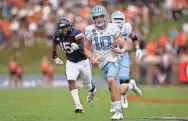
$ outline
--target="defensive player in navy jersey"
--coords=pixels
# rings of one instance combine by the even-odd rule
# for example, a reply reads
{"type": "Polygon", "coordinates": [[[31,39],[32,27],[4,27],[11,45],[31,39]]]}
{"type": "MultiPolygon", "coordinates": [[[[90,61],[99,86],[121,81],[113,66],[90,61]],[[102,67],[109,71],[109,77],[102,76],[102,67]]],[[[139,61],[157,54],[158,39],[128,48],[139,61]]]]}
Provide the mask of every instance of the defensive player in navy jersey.
{"type": "Polygon", "coordinates": [[[90,92],[89,93],[86,100],[88,101],[86,102],[91,102],[94,96],[96,89],[92,82],[92,77],[90,63],[83,51],[83,39],[84,37],[82,32],[80,31],[82,30],[74,29],[72,26],[72,24],[69,18],[62,17],[58,22],[58,29],[54,34],[52,49],[52,53],[55,64],[63,64],[63,62],[58,56],[56,51],[57,47],[58,44],[62,50],[63,50],[65,54],[67,59],[66,62],[66,74],[69,86],[69,89],[75,104],[75,113],[83,113],[84,110],[82,105],[81,105],[79,97],[78,90],[76,87],[76,82],[78,79],[82,80],[82,83],[85,89],[86,89],[90,92]]]}

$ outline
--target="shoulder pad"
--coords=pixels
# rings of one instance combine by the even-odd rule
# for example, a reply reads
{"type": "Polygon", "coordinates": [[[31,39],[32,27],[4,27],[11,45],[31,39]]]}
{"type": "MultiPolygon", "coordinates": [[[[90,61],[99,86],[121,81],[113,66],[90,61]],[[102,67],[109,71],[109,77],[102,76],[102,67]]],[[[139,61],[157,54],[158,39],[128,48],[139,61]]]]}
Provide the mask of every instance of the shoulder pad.
{"type": "Polygon", "coordinates": [[[96,31],[94,27],[92,26],[94,25],[89,25],[85,27],[84,30],[84,35],[86,39],[91,40],[92,38],[92,31],[96,31]]]}
{"type": "Polygon", "coordinates": [[[60,32],[58,30],[54,33],[53,37],[53,41],[58,42],[60,41],[60,32]]]}
{"type": "Polygon", "coordinates": [[[60,33],[57,29],[54,34],[54,37],[56,37],[60,36],[60,33]]]}
{"type": "Polygon", "coordinates": [[[125,29],[128,35],[130,35],[132,31],[132,25],[129,23],[125,23],[124,25],[124,29],[125,29]]]}
{"type": "Polygon", "coordinates": [[[79,40],[83,38],[84,38],[84,36],[81,30],[77,29],[73,29],[73,32],[72,30],[71,36],[75,36],[75,40],[79,40]]]}
{"type": "Polygon", "coordinates": [[[125,23],[124,26],[125,27],[128,29],[132,29],[132,25],[129,23],[125,23]]]}

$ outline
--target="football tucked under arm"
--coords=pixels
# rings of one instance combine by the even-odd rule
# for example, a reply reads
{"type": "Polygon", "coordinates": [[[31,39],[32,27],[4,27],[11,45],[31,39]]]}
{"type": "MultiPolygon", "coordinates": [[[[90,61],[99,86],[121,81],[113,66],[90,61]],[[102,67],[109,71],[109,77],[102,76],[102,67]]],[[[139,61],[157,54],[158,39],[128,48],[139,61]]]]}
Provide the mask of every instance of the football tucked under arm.
{"type": "Polygon", "coordinates": [[[112,44],[113,48],[114,46],[116,49],[118,44],[115,40],[112,44]]]}
{"type": "Polygon", "coordinates": [[[122,36],[121,33],[118,33],[114,38],[114,42],[112,44],[113,47],[117,48],[119,46],[121,48],[123,48],[123,46],[125,43],[125,42],[122,36]],[[123,39],[123,43],[122,40],[122,38],[123,39]]]}
{"type": "Polygon", "coordinates": [[[122,33],[117,33],[114,38],[114,41],[112,42],[112,46],[116,48],[117,48],[118,42],[117,43],[118,40],[117,39],[120,35],[122,33]]]}
{"type": "Polygon", "coordinates": [[[128,51],[129,49],[128,45],[122,36],[120,32],[120,34],[114,38],[114,42],[112,44],[112,49],[113,51],[121,54],[122,53],[124,53],[128,51]]]}

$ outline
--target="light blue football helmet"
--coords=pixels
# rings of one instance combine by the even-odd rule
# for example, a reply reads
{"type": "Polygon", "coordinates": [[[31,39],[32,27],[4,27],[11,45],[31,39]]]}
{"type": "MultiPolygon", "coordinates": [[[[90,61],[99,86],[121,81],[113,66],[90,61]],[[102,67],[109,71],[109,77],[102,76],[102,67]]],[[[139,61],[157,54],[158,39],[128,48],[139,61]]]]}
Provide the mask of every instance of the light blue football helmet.
{"type": "Polygon", "coordinates": [[[106,25],[107,23],[107,13],[106,9],[102,6],[100,5],[96,5],[96,6],[92,8],[91,13],[92,19],[96,27],[101,27],[106,25]],[[103,15],[104,15],[104,19],[99,21],[95,20],[95,17],[99,16],[103,15]]]}
{"type": "Polygon", "coordinates": [[[120,11],[116,11],[112,14],[111,19],[113,23],[115,23],[119,24],[121,27],[125,22],[125,17],[124,13],[123,13],[120,11]]]}

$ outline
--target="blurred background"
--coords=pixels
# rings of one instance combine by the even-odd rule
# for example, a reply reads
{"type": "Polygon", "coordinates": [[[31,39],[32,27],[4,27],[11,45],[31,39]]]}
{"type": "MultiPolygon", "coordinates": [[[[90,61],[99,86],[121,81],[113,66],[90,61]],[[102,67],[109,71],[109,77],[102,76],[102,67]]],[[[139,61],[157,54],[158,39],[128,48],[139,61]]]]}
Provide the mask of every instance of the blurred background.
{"type": "MultiPolygon", "coordinates": [[[[56,28],[56,24],[59,18],[65,16],[69,17],[73,22],[74,27],[82,30],[87,25],[92,23],[90,15],[90,11],[92,7],[98,4],[104,5],[108,12],[109,22],[111,14],[112,13],[117,10],[122,11],[126,17],[126,22],[130,22],[140,41],[140,46],[145,56],[141,60],[135,59],[135,51],[134,49],[130,52],[131,56],[131,76],[136,79],[138,83],[152,85],[184,85],[188,83],[188,0],[80,0],[82,1],[76,0],[1,0],[0,5],[0,83],[0,87],[34,87],[38,86],[43,87],[47,87],[66,86],[67,84],[65,76],[64,66],[56,66],[53,62],[51,51],[51,47],[53,34],[56,28]]],[[[94,66],[93,73],[95,80],[103,80],[100,71],[94,66]]],[[[58,55],[65,61],[65,57],[62,51],[58,49],[58,55]]],[[[99,86],[105,84],[105,81],[95,81],[99,86]]]]}

